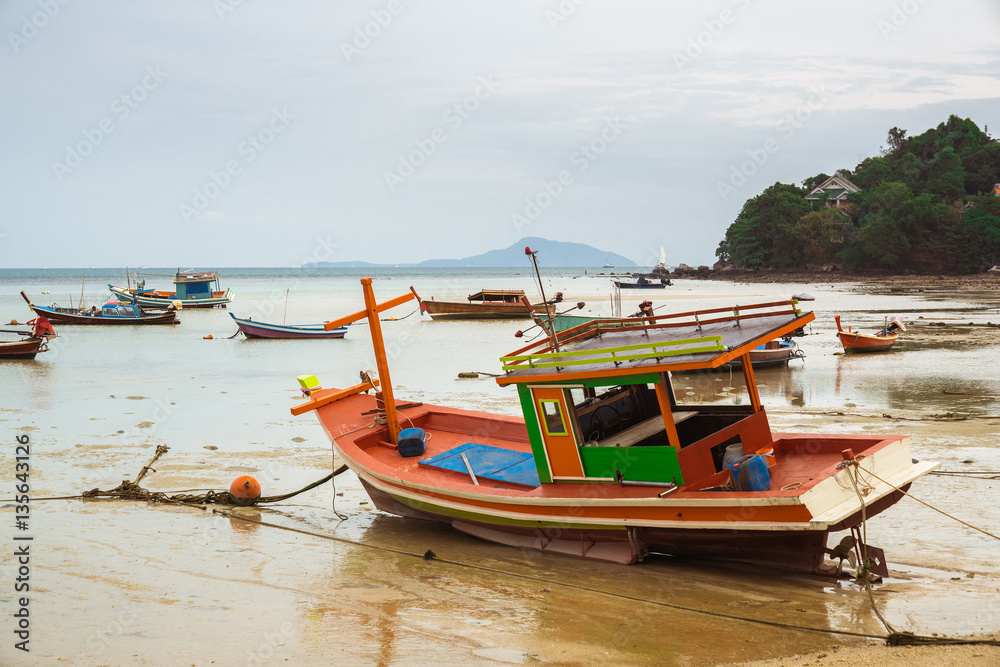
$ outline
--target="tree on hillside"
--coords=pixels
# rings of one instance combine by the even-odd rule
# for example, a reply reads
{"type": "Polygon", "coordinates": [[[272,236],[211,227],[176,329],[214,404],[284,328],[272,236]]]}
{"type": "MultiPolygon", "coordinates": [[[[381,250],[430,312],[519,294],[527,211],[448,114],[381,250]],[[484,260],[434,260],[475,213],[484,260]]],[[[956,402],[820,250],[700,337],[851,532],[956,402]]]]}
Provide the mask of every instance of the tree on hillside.
{"type": "Polygon", "coordinates": [[[980,272],[988,269],[1000,263],[1000,216],[992,215],[977,208],[968,208],[963,214],[958,236],[959,257],[958,262],[959,269],[966,273],[980,272]]]}
{"type": "Polygon", "coordinates": [[[887,159],[880,157],[869,157],[864,160],[857,166],[850,176],[852,182],[863,190],[868,190],[874,188],[882,183],[886,181],[892,180],[892,169],[887,159]]]}
{"type": "Polygon", "coordinates": [[[966,195],[977,195],[981,193],[991,192],[995,184],[1000,181],[1000,143],[994,142],[970,151],[964,154],[961,161],[965,177],[964,185],[966,195]]]}
{"type": "Polygon", "coordinates": [[[799,218],[809,212],[811,207],[804,197],[806,193],[803,189],[790,184],[775,183],[759,195],[746,202],[736,220],[729,228],[716,253],[719,258],[741,267],[754,268],[798,265],[803,259],[802,250],[792,238],[792,231],[799,218]]]}
{"type": "Polygon", "coordinates": [[[965,190],[964,186],[965,176],[961,160],[951,146],[940,151],[929,163],[925,191],[938,196],[947,202],[951,202],[963,196],[965,190]]]}
{"type": "Polygon", "coordinates": [[[804,190],[809,193],[819,185],[828,179],[829,175],[821,173],[811,178],[808,178],[802,181],[802,185],[804,190]]]}

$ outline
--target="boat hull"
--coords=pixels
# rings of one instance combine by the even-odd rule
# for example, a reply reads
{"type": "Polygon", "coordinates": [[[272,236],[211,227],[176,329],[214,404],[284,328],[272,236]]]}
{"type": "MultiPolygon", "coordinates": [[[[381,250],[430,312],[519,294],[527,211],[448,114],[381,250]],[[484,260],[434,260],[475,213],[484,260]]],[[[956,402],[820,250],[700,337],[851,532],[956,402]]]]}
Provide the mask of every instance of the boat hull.
{"type": "Polygon", "coordinates": [[[109,285],[109,290],[123,303],[130,303],[134,301],[143,307],[165,308],[176,302],[180,303],[183,308],[210,308],[217,307],[226,308],[227,304],[231,302],[234,296],[232,290],[217,291],[213,292],[211,297],[192,299],[177,299],[175,292],[148,290],[140,292],[109,285]]]}
{"type": "Polygon", "coordinates": [[[666,285],[658,282],[651,282],[646,284],[628,283],[615,281],[616,286],[621,289],[665,289],[666,285]]]}
{"type": "Polygon", "coordinates": [[[890,334],[886,336],[879,336],[863,334],[852,332],[841,331],[837,334],[844,348],[845,352],[856,353],[877,352],[890,350],[898,338],[897,334],[890,334]]]}
{"type": "Polygon", "coordinates": [[[0,360],[9,359],[34,359],[39,351],[46,351],[41,347],[46,341],[41,338],[33,337],[18,341],[0,341],[0,360]]]}
{"type": "Polygon", "coordinates": [[[33,310],[36,314],[46,317],[52,324],[72,325],[140,325],[179,324],[175,311],[170,311],[153,315],[149,314],[141,317],[111,317],[102,315],[99,311],[93,315],[89,315],[71,312],[64,312],[59,309],[31,305],[33,310]]]}
{"type": "Polygon", "coordinates": [[[429,300],[422,302],[425,311],[434,319],[527,319],[531,317],[531,313],[522,303],[482,303],[452,302],[429,300]]]}
{"type": "Polygon", "coordinates": [[[280,325],[264,323],[238,318],[230,312],[231,316],[243,334],[250,339],[343,339],[347,331],[347,327],[341,327],[328,331],[321,325],[280,325]]]}
{"type": "MultiPolygon", "coordinates": [[[[771,491],[742,493],[718,489],[728,478],[728,472],[705,471],[706,476],[659,498],[662,488],[582,482],[522,487],[516,482],[492,483],[481,478],[474,484],[463,468],[436,471],[385,446],[387,430],[355,417],[376,407],[374,396],[354,396],[316,410],[334,444],[335,452],[359,477],[378,509],[401,516],[442,522],[480,538],[517,547],[619,563],[633,563],[648,551],[694,557],[761,563],[794,570],[815,571],[822,563],[828,533],[856,527],[862,523],[861,506],[844,470],[839,467],[845,448],[865,455],[860,466],[885,480],[872,482],[864,501],[868,519],[895,503],[910,483],[938,465],[912,463],[909,438],[878,436],[774,434],[773,448],[778,461],[771,475],[771,491]]],[[[406,411],[407,422],[430,433],[425,456],[433,457],[470,440],[517,452],[531,452],[523,419],[424,405],[406,411]]]]}

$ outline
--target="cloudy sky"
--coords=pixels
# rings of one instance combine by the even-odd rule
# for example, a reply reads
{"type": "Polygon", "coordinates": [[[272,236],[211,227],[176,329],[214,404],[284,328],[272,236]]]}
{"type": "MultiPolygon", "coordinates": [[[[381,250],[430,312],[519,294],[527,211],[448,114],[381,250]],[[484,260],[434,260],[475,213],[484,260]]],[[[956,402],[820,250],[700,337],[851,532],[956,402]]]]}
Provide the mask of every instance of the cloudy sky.
{"type": "Polygon", "coordinates": [[[844,167],[877,153],[892,125],[919,133],[955,114],[1000,130],[1000,4],[992,0],[848,0],[832,3],[785,0],[716,0],[705,2],[578,0],[380,0],[363,2],[232,0],[6,0],[0,4],[0,133],[0,267],[79,266],[294,266],[314,260],[394,263],[472,255],[531,236],[586,243],[651,265],[664,245],[669,263],[713,263],[715,249],[745,200],[776,181],[793,182],[844,167]]]}

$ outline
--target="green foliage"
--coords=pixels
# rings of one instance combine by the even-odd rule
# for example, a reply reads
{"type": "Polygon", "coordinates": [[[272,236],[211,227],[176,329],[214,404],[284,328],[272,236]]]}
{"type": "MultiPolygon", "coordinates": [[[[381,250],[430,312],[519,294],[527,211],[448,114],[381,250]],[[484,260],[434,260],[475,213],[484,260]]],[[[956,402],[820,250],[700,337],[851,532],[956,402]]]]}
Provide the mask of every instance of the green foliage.
{"type": "Polygon", "coordinates": [[[736,220],[729,228],[717,252],[719,257],[739,266],[755,268],[775,266],[794,266],[805,260],[802,250],[791,236],[791,232],[799,219],[810,211],[810,205],[804,198],[806,191],[793,185],[775,183],[759,195],[746,202],[736,220]]]}
{"type": "Polygon", "coordinates": [[[804,188],[776,183],[746,202],[716,251],[720,258],[743,268],[795,267],[837,261],[853,272],[873,271],[941,273],[981,271],[1000,262],[1000,197],[989,196],[995,183],[1000,183],[1000,143],[987,135],[973,121],[952,115],[943,123],[914,137],[898,127],[890,129],[882,155],[865,158],[852,170],[838,170],[862,190],[847,196],[847,205],[830,209],[825,199],[811,204],[802,197],[829,177],[822,173],[802,181],[804,188]],[[964,208],[965,201],[973,201],[975,208],[964,208]]]}

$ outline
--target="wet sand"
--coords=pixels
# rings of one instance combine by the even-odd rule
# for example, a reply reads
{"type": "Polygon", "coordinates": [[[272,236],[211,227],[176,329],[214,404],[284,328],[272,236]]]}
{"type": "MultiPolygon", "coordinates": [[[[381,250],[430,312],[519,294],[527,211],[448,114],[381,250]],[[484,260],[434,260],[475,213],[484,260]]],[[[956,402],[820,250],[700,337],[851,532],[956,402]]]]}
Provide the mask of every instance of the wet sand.
{"type": "MultiPolygon", "coordinates": [[[[743,664],[760,660],[768,665],[903,664],[999,664],[1000,648],[984,646],[885,649],[879,637],[886,635],[864,588],[849,579],[834,580],[732,564],[704,563],[662,556],[631,567],[581,561],[488,544],[441,526],[391,517],[374,510],[355,477],[348,472],[329,484],[268,508],[202,508],[123,501],[33,501],[31,654],[14,651],[10,638],[0,641],[0,664],[383,664],[743,664]]],[[[1000,571],[995,564],[996,542],[908,499],[868,523],[868,542],[886,550],[891,576],[874,588],[875,603],[896,630],[961,637],[997,636],[1000,631],[1000,571]]],[[[911,433],[916,457],[941,461],[943,471],[1000,470],[1000,406],[990,388],[951,387],[970,396],[941,395],[927,406],[902,401],[888,409],[865,407],[846,373],[834,406],[769,403],[769,418],[775,432],[911,433]]],[[[224,487],[239,474],[252,474],[263,482],[265,495],[291,491],[326,475],[332,466],[328,443],[314,420],[279,420],[253,403],[234,411],[238,418],[297,434],[281,449],[217,439],[213,445],[174,443],[142,483],[153,492],[224,487]]],[[[121,436],[89,417],[68,436],[30,415],[4,411],[5,428],[29,434],[39,445],[32,458],[33,498],[115,487],[124,478],[133,479],[153,454],[158,439],[121,436]]],[[[907,350],[955,349],[965,352],[996,345],[998,315],[974,309],[915,317],[907,350]]],[[[1000,525],[996,480],[933,475],[914,484],[913,495],[986,530],[1000,525]]],[[[141,425],[152,401],[137,392],[106,400],[141,425]]],[[[427,399],[460,401],[469,385],[458,384],[427,399]]],[[[14,581],[13,562],[8,556],[0,562],[0,582],[14,581]]],[[[763,377],[772,384],[795,381],[795,371],[763,377]]],[[[12,609],[13,595],[4,584],[0,598],[4,610],[12,609]]],[[[808,358],[804,368],[817,368],[828,347],[808,358]]],[[[13,506],[0,502],[5,525],[13,524],[13,506]]],[[[5,454],[1,473],[13,479],[13,461],[5,454]]],[[[481,403],[503,402],[489,390],[481,403]]],[[[960,288],[943,300],[964,300],[960,288]]],[[[802,339],[818,350],[819,336],[802,339]]],[[[184,420],[175,415],[170,428],[179,429],[184,420]]],[[[487,392],[488,379],[472,386],[487,392]]]]}

